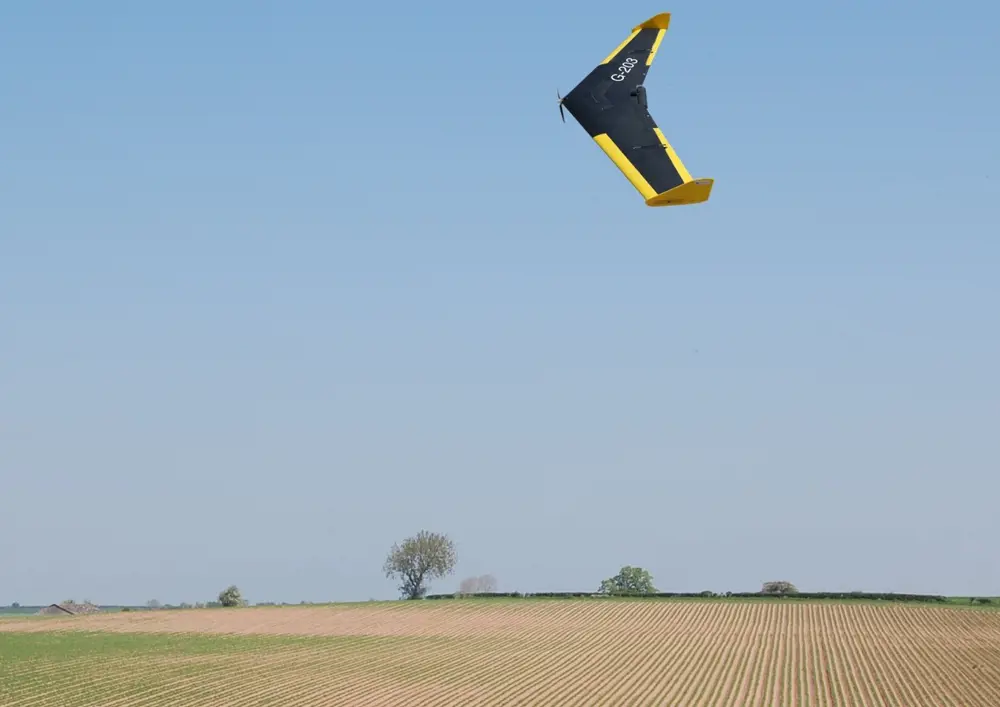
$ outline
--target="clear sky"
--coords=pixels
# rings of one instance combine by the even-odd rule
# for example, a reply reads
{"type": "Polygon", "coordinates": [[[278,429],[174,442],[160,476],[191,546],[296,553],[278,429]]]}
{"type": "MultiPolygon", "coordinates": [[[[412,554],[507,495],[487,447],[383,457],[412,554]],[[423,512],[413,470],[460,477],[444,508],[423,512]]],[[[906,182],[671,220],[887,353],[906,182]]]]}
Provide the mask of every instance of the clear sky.
{"type": "Polygon", "coordinates": [[[89,598],[103,603],[206,601],[234,582],[250,601],[349,600],[397,596],[380,567],[392,543],[425,528],[452,534],[461,559],[455,575],[430,589],[450,592],[464,576],[491,572],[506,591],[589,590],[624,564],[644,565],[663,591],[756,591],[764,580],[787,579],[804,589],[999,594],[1000,362],[1000,4],[985,2],[692,2],[667,4],[388,2],[95,2],[4,2],[0,22],[0,605],[89,598]],[[556,102],[642,20],[666,10],[673,22],[646,82],[651,111],[694,175],[717,179],[709,204],[651,210],[572,118],[562,125],[556,102]]]}

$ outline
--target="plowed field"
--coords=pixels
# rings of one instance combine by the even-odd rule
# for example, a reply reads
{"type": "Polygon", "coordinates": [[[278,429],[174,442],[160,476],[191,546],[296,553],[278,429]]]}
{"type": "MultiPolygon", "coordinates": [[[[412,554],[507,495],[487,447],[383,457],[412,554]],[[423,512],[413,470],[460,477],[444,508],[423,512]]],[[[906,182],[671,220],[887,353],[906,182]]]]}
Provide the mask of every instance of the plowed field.
{"type": "Polygon", "coordinates": [[[1000,612],[941,607],[829,603],[576,600],[448,601],[359,605],[143,612],[76,617],[0,620],[0,705],[68,707],[258,707],[262,706],[393,705],[408,707],[495,705],[663,705],[739,707],[746,705],[880,705],[952,707],[1000,706],[1000,612]]]}

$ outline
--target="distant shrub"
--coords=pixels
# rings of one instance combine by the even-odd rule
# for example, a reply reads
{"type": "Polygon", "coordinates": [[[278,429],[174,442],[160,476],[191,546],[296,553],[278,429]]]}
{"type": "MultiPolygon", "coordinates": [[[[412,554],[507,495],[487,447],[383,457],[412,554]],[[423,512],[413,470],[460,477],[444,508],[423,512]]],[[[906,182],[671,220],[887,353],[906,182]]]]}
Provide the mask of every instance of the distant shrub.
{"type": "Polygon", "coordinates": [[[648,570],[641,567],[623,566],[617,575],[606,579],[601,582],[598,593],[608,595],[641,594],[647,595],[658,592],[653,583],[652,577],[648,570]]]}
{"type": "Polygon", "coordinates": [[[497,580],[493,575],[488,574],[480,576],[467,578],[462,581],[456,594],[462,596],[483,595],[496,593],[497,585],[497,580]]]}
{"type": "Polygon", "coordinates": [[[791,582],[783,581],[773,581],[769,582],[765,582],[762,587],[761,592],[763,594],[779,595],[798,594],[798,589],[791,582]]]}
{"type": "Polygon", "coordinates": [[[218,603],[224,607],[232,607],[245,606],[249,603],[242,595],[239,589],[236,585],[231,585],[219,593],[218,598],[218,603]]]}

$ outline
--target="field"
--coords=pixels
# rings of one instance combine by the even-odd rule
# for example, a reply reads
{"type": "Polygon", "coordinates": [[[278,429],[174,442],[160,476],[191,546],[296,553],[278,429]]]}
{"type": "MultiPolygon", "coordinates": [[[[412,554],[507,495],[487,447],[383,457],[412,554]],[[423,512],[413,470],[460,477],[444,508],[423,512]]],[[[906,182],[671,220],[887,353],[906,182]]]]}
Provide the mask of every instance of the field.
{"type": "Polygon", "coordinates": [[[394,602],[308,607],[172,610],[72,617],[0,618],[0,706],[153,707],[383,705],[681,705],[878,705],[964,707],[1000,705],[1000,611],[986,609],[842,602],[627,600],[469,600],[438,602],[394,602]]]}

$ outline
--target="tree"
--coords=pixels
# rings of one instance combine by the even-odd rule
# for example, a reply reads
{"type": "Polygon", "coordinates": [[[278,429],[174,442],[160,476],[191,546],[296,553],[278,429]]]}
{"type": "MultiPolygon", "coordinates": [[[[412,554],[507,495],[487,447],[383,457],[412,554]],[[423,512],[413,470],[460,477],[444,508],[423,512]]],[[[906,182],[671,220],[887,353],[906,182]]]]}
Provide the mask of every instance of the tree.
{"type": "Polygon", "coordinates": [[[772,581],[763,583],[761,591],[762,594],[798,594],[798,589],[792,583],[785,581],[772,581]]]}
{"type": "Polygon", "coordinates": [[[245,606],[247,602],[242,596],[239,589],[235,585],[231,585],[220,593],[218,597],[218,603],[225,607],[245,606]]]}
{"type": "Polygon", "coordinates": [[[603,580],[598,593],[610,595],[627,594],[641,594],[656,593],[657,589],[653,586],[651,574],[641,567],[623,566],[616,576],[603,580]]]}
{"type": "Polygon", "coordinates": [[[472,595],[482,593],[492,593],[497,591],[497,581],[493,575],[488,574],[476,577],[470,577],[461,581],[458,595],[472,595]]]}
{"type": "Polygon", "coordinates": [[[457,562],[455,546],[452,540],[445,535],[422,530],[417,535],[406,539],[402,544],[397,543],[393,545],[385,561],[383,569],[387,578],[400,578],[399,588],[403,597],[407,599],[421,599],[427,592],[427,579],[443,577],[452,573],[457,562]]]}
{"type": "Polygon", "coordinates": [[[152,609],[157,609],[161,608],[161,604],[157,599],[152,599],[146,602],[147,608],[152,609]]]}

